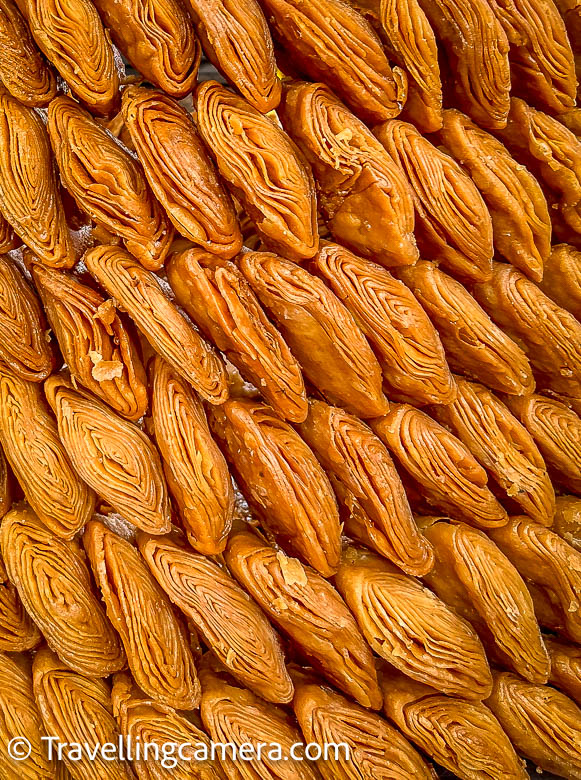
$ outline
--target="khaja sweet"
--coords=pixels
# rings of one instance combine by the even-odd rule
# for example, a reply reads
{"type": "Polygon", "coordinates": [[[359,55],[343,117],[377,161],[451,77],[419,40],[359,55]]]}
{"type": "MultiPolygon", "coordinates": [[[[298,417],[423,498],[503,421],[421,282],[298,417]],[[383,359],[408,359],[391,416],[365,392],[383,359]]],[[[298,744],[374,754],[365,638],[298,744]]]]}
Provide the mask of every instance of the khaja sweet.
{"type": "Polygon", "coordinates": [[[16,587],[8,578],[7,572],[2,559],[0,555],[0,652],[18,653],[33,649],[40,644],[42,636],[38,628],[23,605],[16,587]]]}
{"type": "Polygon", "coordinates": [[[581,551],[581,498],[565,495],[561,495],[556,497],[556,511],[553,523],[551,529],[576,549],[581,551]]]}
{"type": "Polygon", "coordinates": [[[581,252],[568,244],[559,244],[553,246],[550,254],[545,263],[544,275],[540,287],[546,294],[560,306],[566,309],[579,320],[581,319],[581,252]]]}
{"type": "Polygon", "coordinates": [[[551,665],[550,684],[564,692],[581,707],[581,648],[577,645],[562,641],[552,636],[545,636],[545,643],[550,657],[551,665]]]}

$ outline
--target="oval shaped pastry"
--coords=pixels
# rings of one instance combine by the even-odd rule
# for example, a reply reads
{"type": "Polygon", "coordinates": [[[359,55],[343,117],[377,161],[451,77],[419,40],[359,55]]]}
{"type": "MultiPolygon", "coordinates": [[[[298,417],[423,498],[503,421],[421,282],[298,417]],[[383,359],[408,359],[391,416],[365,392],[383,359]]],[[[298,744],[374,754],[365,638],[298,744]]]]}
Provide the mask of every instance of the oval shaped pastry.
{"type": "Polygon", "coordinates": [[[32,268],[33,277],[51,327],[55,334],[64,360],[73,378],[124,417],[136,421],[146,413],[148,403],[145,372],[139,356],[137,345],[118,314],[113,300],[105,298],[71,274],[34,264],[32,268]]]}
{"type": "Polygon", "coordinates": [[[560,689],[581,706],[581,647],[575,644],[570,644],[559,640],[553,636],[546,635],[545,642],[550,657],[551,669],[549,680],[551,685],[560,689]]]}
{"type": "Polygon", "coordinates": [[[294,552],[326,577],[335,573],[340,557],[340,529],[337,505],[329,480],[310,449],[289,424],[279,419],[267,405],[244,399],[236,399],[210,410],[211,429],[216,436],[231,466],[236,482],[253,508],[284,548],[294,552]]]}
{"type": "Polygon", "coordinates": [[[443,115],[443,126],[440,132],[440,139],[462,168],[467,171],[480,191],[491,216],[495,251],[536,282],[541,282],[545,266],[551,251],[551,222],[545,197],[539,184],[532,174],[515,160],[504,145],[490,134],[481,129],[462,113],[454,109],[447,109],[443,115]]]}
{"type": "MultiPolygon", "coordinates": [[[[55,267],[72,267],[76,261],[74,249],[65,218],[65,214],[58,188],[48,135],[40,115],[33,109],[23,105],[0,86],[0,191],[0,210],[13,229],[43,264],[55,267]]],[[[3,251],[14,247],[8,246],[3,251]]]]}
{"type": "Polygon", "coordinates": [[[242,248],[242,236],[232,201],[198,135],[192,118],[180,104],[162,92],[129,85],[123,92],[122,111],[124,121],[151,188],[180,234],[210,251],[227,258],[233,257],[242,248]]]}
{"type": "Polygon", "coordinates": [[[552,530],[564,539],[573,547],[581,552],[581,498],[577,498],[572,496],[562,495],[556,497],[556,510],[552,530]]]}
{"type": "Polygon", "coordinates": [[[264,398],[281,417],[292,422],[303,422],[307,413],[307,398],[300,366],[277,329],[272,325],[248,283],[236,265],[225,262],[202,250],[190,249],[173,255],[167,269],[167,277],[179,303],[202,331],[239,370],[244,378],[257,387],[264,398]]]}
{"type": "Polygon", "coordinates": [[[58,3],[53,0],[16,0],[27,21],[36,43],[46,57],[56,68],[75,96],[94,114],[108,115],[118,106],[120,77],[119,68],[109,36],[105,30],[95,7],[89,0],[70,0],[58,3]]]}
{"type": "Polygon", "coordinates": [[[208,647],[239,682],[267,700],[277,703],[287,703],[292,700],[293,686],[285,666],[285,658],[279,638],[259,607],[225,570],[208,558],[185,549],[169,537],[158,538],[139,535],[138,541],[139,548],[151,572],[170,599],[194,625],[208,647]]]}
{"type": "Polygon", "coordinates": [[[401,282],[395,279],[386,269],[356,255],[339,245],[325,242],[312,263],[313,270],[322,278],[349,310],[372,346],[382,368],[384,384],[391,398],[417,403],[449,403],[456,395],[455,386],[440,339],[430,320],[409,289],[401,282]]]}
{"type": "Polygon", "coordinates": [[[185,98],[196,86],[198,69],[201,57],[201,48],[194,31],[192,20],[185,4],[177,0],[164,0],[152,6],[143,0],[136,2],[125,0],[96,0],[95,5],[115,44],[135,69],[148,81],[178,99],[185,98]]]}
{"type": "Polygon", "coordinates": [[[436,327],[444,346],[446,357],[452,369],[484,383],[490,387],[508,394],[522,395],[531,393],[536,388],[529,361],[522,349],[503,332],[490,318],[465,287],[452,277],[440,270],[434,262],[420,261],[415,266],[398,269],[397,275],[413,293],[436,327]]]}
{"type": "Polygon", "coordinates": [[[575,316],[577,320],[581,320],[581,252],[568,244],[559,244],[552,247],[550,254],[545,263],[543,280],[539,285],[543,291],[547,295],[560,306],[566,309],[575,316]]]}
{"type": "Polygon", "coordinates": [[[78,475],[128,521],[145,531],[160,534],[169,531],[171,523],[169,499],[158,452],[146,434],[136,425],[121,418],[104,404],[86,391],[77,389],[64,376],[54,375],[45,382],[45,393],[56,417],[59,435],[78,475]]]}
{"type": "Polygon", "coordinates": [[[384,413],[389,405],[383,393],[381,369],[368,342],[350,312],[321,280],[290,262],[270,253],[248,252],[239,257],[239,267],[263,305],[277,324],[286,342],[299,361],[308,380],[329,400],[361,417],[373,417],[384,413]]]}
{"type": "Polygon", "coordinates": [[[313,169],[319,197],[319,206],[329,229],[335,239],[346,246],[387,266],[413,264],[418,258],[418,251],[413,233],[414,227],[414,207],[413,196],[409,183],[368,128],[344,106],[324,84],[312,84],[304,82],[292,82],[286,89],[279,111],[284,127],[301,149],[313,169]]]}
{"type": "Polygon", "coordinates": [[[434,146],[411,124],[394,119],[377,126],[373,132],[411,184],[416,215],[415,232],[421,254],[428,259],[437,260],[453,273],[471,280],[481,281],[490,278],[493,252],[493,240],[491,219],[481,195],[470,178],[449,155],[434,146]]]}
{"type": "Polygon", "coordinates": [[[352,697],[363,706],[378,709],[382,706],[372,654],[347,607],[335,589],[311,568],[264,543],[252,533],[243,531],[231,535],[225,556],[228,567],[239,582],[253,597],[272,622],[290,638],[302,656],[337,687],[352,697]]]}
{"type": "Polygon", "coordinates": [[[75,752],[77,759],[68,759],[69,749],[62,750],[63,760],[73,780],[133,780],[135,776],[128,761],[121,761],[116,753],[108,752],[106,759],[99,748],[110,742],[119,746],[120,734],[112,712],[110,687],[106,681],[92,678],[74,672],[64,664],[47,648],[42,648],[35,656],[33,664],[33,689],[37,705],[42,717],[44,729],[49,736],[54,737],[57,745],[64,743],[73,750],[71,743],[80,744],[83,749],[75,752]],[[94,761],[86,754],[95,751],[94,761]]]}
{"type": "Polygon", "coordinates": [[[120,143],[102,127],[77,103],[67,96],[60,96],[52,102],[48,111],[48,129],[63,183],[82,211],[86,211],[100,227],[122,238],[127,249],[148,269],[159,269],[162,265],[173,237],[173,229],[161,207],[150,192],[141,168],[120,143]]]}
{"type": "Polygon", "coordinates": [[[180,376],[184,377],[204,399],[213,404],[221,404],[228,396],[225,365],[209,344],[203,340],[170,299],[162,287],[157,276],[141,267],[127,252],[116,246],[100,246],[86,252],[83,259],[92,275],[122,309],[126,311],[154,350],[170,363],[180,376]]]}
{"type": "Polygon", "coordinates": [[[196,95],[197,122],[200,134],[216,161],[219,172],[253,221],[260,236],[267,246],[298,262],[314,255],[318,246],[316,200],[312,173],[301,157],[292,141],[274,120],[260,113],[241,97],[214,81],[206,81],[201,84],[196,95]]]}
{"type": "Polygon", "coordinates": [[[581,709],[568,697],[548,686],[534,684],[523,680],[508,671],[494,674],[494,690],[487,703],[518,751],[536,764],[539,768],[573,780],[581,779],[581,709]]]}
{"type": "Polygon", "coordinates": [[[107,618],[99,600],[95,594],[89,571],[83,555],[76,542],[68,542],[58,538],[47,529],[29,508],[21,505],[4,516],[0,538],[3,558],[8,576],[16,588],[25,608],[42,632],[48,644],[69,667],[80,673],[95,677],[104,677],[124,667],[125,657],[117,635],[107,618]]]}
{"type": "Polygon", "coordinates": [[[458,396],[454,402],[446,406],[432,407],[433,415],[460,439],[480,463],[484,466],[507,496],[517,502],[533,520],[547,526],[552,524],[555,511],[555,493],[547,472],[544,460],[531,435],[496,396],[482,385],[457,378],[458,396]]]}
{"type": "Polygon", "coordinates": [[[203,405],[191,387],[160,357],[156,356],[150,366],[151,394],[151,419],[156,443],[162,457],[166,478],[172,494],[178,506],[183,526],[191,545],[197,550],[207,555],[215,555],[223,550],[231,527],[234,508],[234,496],[231,479],[225,459],[211,435],[203,405]]]}
{"type": "Polygon", "coordinates": [[[52,70],[42,57],[34,42],[29,28],[13,0],[3,0],[0,4],[0,80],[9,92],[23,104],[38,107],[45,106],[57,95],[57,82],[52,70]]]}
{"type": "Polygon", "coordinates": [[[336,407],[311,399],[309,403],[309,414],[305,422],[299,426],[299,431],[330,476],[341,506],[341,513],[347,535],[371,547],[411,575],[422,576],[433,566],[433,552],[417,529],[402,483],[386,448],[370,428],[355,417],[336,407]]]}
{"type": "Polygon", "coordinates": [[[567,633],[577,642],[581,642],[581,553],[551,530],[531,521],[525,516],[511,517],[505,528],[492,529],[488,532],[492,539],[515,566],[523,577],[530,579],[533,583],[547,592],[555,610],[562,613],[563,622],[567,633]]]}
{"type": "Polygon", "coordinates": [[[74,469],[58,434],[57,427],[38,384],[24,381],[11,372],[4,364],[0,363],[0,442],[6,458],[24,493],[25,498],[37,515],[53,533],[62,538],[70,539],[81,529],[93,514],[96,500],[95,494],[81,479],[74,469]]]}
{"type": "Polygon", "coordinates": [[[510,741],[496,718],[484,704],[442,695],[430,687],[412,680],[393,670],[386,671],[382,684],[384,695],[384,710],[389,719],[419,748],[461,780],[526,780],[529,776],[523,761],[518,758],[510,741]]]}
{"type": "Polygon", "coordinates": [[[426,501],[445,510],[473,525],[484,528],[493,528],[507,524],[507,514],[488,487],[486,473],[463,443],[456,437],[426,414],[408,405],[392,405],[389,414],[372,421],[372,428],[379,437],[396,456],[400,464],[412,478],[426,501]]]}
{"type": "Polygon", "coordinates": [[[88,524],[82,541],[89,557],[94,577],[100,589],[109,614],[120,636],[126,651],[128,664],[136,683],[149,696],[163,704],[182,710],[192,710],[200,704],[200,686],[185,628],[178,619],[168,598],[156,582],[136,548],[128,541],[118,536],[99,521],[93,520],[88,524]]]}
{"type": "Polygon", "coordinates": [[[15,263],[8,256],[0,255],[0,358],[22,379],[35,382],[43,381],[53,370],[55,363],[55,356],[48,337],[48,328],[42,308],[38,299],[15,263]]]}
{"type": "Polygon", "coordinates": [[[35,648],[41,641],[42,635],[24,607],[16,588],[9,580],[1,555],[0,556],[0,652],[7,652],[12,653],[23,652],[35,648]]]}
{"type": "Polygon", "coordinates": [[[436,594],[458,614],[473,625],[490,654],[532,682],[547,683],[550,670],[550,660],[535,615],[533,601],[518,571],[508,559],[485,534],[463,523],[459,523],[443,518],[420,518],[419,525],[426,537],[433,545],[435,553],[435,567],[422,578],[436,594]]]}

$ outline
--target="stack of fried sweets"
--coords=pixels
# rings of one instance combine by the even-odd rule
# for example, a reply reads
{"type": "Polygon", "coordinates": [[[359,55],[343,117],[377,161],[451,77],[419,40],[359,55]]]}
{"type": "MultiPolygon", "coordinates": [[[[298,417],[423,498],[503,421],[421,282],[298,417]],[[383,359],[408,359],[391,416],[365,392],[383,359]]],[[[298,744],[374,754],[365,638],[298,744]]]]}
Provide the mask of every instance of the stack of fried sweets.
{"type": "Polygon", "coordinates": [[[575,108],[581,64],[580,0],[272,0],[4,0],[0,0],[0,778],[4,780],[193,778],[239,780],[427,780],[447,771],[464,780],[516,780],[535,770],[581,779],[581,108],[575,108]],[[120,737],[156,743],[280,743],[286,761],[267,755],[236,762],[228,752],[200,761],[186,752],[171,771],[153,758],[48,756],[46,734],[64,743],[117,743],[120,737]],[[303,762],[286,754],[294,742],[347,743],[352,753],[303,762]],[[202,50],[227,83],[197,80],[202,50]],[[30,758],[19,762],[7,753],[9,740],[22,736],[31,744],[30,758]]]}

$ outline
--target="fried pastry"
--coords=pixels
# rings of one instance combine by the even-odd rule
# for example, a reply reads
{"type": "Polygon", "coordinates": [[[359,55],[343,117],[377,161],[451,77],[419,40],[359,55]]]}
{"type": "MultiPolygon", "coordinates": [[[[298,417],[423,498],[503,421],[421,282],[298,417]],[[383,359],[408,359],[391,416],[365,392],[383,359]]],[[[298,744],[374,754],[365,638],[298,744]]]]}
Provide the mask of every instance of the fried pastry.
{"type": "Polygon", "coordinates": [[[25,498],[46,527],[59,537],[70,539],[81,529],[93,514],[96,501],[95,494],[81,479],[74,469],[58,434],[57,427],[45,401],[42,390],[38,384],[21,380],[0,362],[0,443],[9,464],[24,493],[25,498]]]}
{"type": "Polygon", "coordinates": [[[529,361],[522,349],[495,324],[466,289],[456,280],[439,269],[435,263],[420,260],[415,266],[398,269],[397,275],[409,288],[427,313],[437,329],[443,344],[448,363],[453,370],[484,383],[494,389],[510,394],[521,395],[530,393],[536,388],[529,361]]]}
{"type": "Polygon", "coordinates": [[[519,573],[509,560],[484,533],[465,524],[434,517],[419,519],[420,528],[434,547],[435,567],[423,577],[426,584],[448,605],[458,614],[473,625],[490,654],[532,682],[546,683],[549,676],[550,662],[535,615],[532,599],[519,573]]]}
{"type": "Polygon", "coordinates": [[[298,262],[313,256],[318,248],[316,201],[313,177],[309,167],[305,164],[292,141],[274,120],[260,113],[241,97],[214,81],[207,81],[199,86],[196,97],[197,122],[200,134],[216,160],[219,172],[254,223],[260,237],[269,247],[298,262]]]}
{"type": "Polygon", "coordinates": [[[369,344],[351,313],[321,280],[290,262],[270,253],[248,252],[239,258],[239,267],[263,305],[276,323],[287,344],[300,363],[308,380],[330,401],[361,417],[372,417],[383,414],[388,409],[388,402],[383,394],[381,368],[369,344]]]}
{"type": "Polygon", "coordinates": [[[123,92],[122,113],[124,121],[151,188],[179,233],[202,247],[223,257],[231,258],[241,250],[242,236],[232,201],[198,135],[192,118],[184,108],[169,96],[157,91],[129,85],[123,92]]]}
{"type": "Polygon", "coordinates": [[[406,404],[392,404],[387,415],[372,421],[372,428],[383,442],[395,455],[401,465],[412,478],[427,502],[477,527],[484,528],[493,528],[507,524],[507,514],[488,487],[486,473],[464,444],[455,436],[425,413],[406,404]]]}
{"type": "Polygon", "coordinates": [[[11,473],[2,449],[0,446],[0,520],[10,508],[12,504],[12,484],[11,473]]]}
{"type": "Polygon", "coordinates": [[[491,218],[480,193],[471,179],[449,155],[434,146],[411,124],[391,119],[375,128],[374,132],[392,159],[411,184],[416,215],[415,232],[422,257],[440,261],[445,268],[458,275],[474,281],[488,280],[491,275],[493,248],[493,238],[491,218]]]}
{"type": "MultiPolygon", "coordinates": [[[[76,261],[74,249],[65,218],[65,213],[58,189],[49,140],[43,121],[35,110],[22,104],[0,85],[0,210],[6,220],[42,263],[54,267],[72,267],[76,261]]],[[[5,230],[5,225],[1,224],[2,242],[2,252],[12,248],[9,235],[5,230]]]]}
{"type": "Polygon", "coordinates": [[[120,636],[126,651],[129,668],[138,686],[149,696],[159,702],[180,710],[190,710],[198,706],[200,698],[200,686],[185,628],[178,619],[168,598],[152,576],[136,548],[128,541],[115,534],[99,521],[93,520],[87,526],[82,542],[89,557],[94,577],[100,589],[109,614],[120,636]]]}
{"type": "Polygon", "coordinates": [[[552,530],[564,539],[572,546],[581,552],[581,498],[577,498],[572,496],[561,495],[556,497],[556,510],[552,530]]]}
{"type": "Polygon", "coordinates": [[[34,648],[41,642],[41,633],[25,609],[15,586],[9,579],[1,555],[0,556],[0,652],[7,652],[12,653],[23,652],[34,648]]]}
{"type": "Polygon", "coordinates": [[[564,642],[552,636],[546,635],[545,642],[551,661],[551,674],[548,682],[553,686],[563,691],[579,705],[581,705],[581,648],[577,645],[564,642]]]}
{"type": "Polygon", "coordinates": [[[574,52],[581,53],[581,5],[579,0],[556,0],[556,4],[559,11],[564,19],[570,42],[574,52]]]}
{"type": "Polygon", "coordinates": [[[411,575],[424,575],[433,565],[433,552],[417,528],[401,480],[385,447],[366,424],[340,409],[316,400],[310,400],[307,420],[299,427],[299,431],[330,476],[333,484],[341,487],[335,489],[340,502],[345,531],[350,537],[368,545],[411,575]]]}
{"type": "Polygon", "coordinates": [[[544,293],[560,306],[568,310],[579,322],[581,318],[581,252],[573,247],[566,244],[560,244],[552,247],[550,255],[545,264],[545,273],[540,286],[544,293]]]}
{"type": "Polygon", "coordinates": [[[302,656],[337,687],[352,697],[363,706],[378,710],[382,704],[373,657],[344,601],[333,587],[311,568],[288,556],[283,552],[265,544],[255,535],[249,532],[237,532],[230,537],[225,556],[228,567],[239,582],[252,596],[274,624],[290,638],[302,656]]]}
{"type": "Polygon", "coordinates": [[[468,173],[478,188],[487,206],[492,222],[494,247],[495,251],[537,283],[543,279],[543,270],[551,251],[551,222],[545,197],[539,184],[532,174],[512,157],[504,145],[490,134],[480,128],[461,112],[454,109],[447,109],[443,115],[443,126],[439,135],[446,149],[468,173]]]}
{"type": "Polygon", "coordinates": [[[93,119],[90,114],[69,97],[61,96],[51,103],[48,113],[48,129],[63,183],[81,209],[89,214],[98,225],[123,239],[126,248],[148,269],[155,270],[162,266],[173,236],[173,229],[163,210],[150,191],[141,168],[119,142],[93,119]]]}
{"type": "Polygon", "coordinates": [[[436,419],[454,433],[464,444],[484,468],[490,473],[507,497],[512,498],[535,521],[548,526],[552,524],[555,511],[555,494],[542,456],[532,436],[511,412],[492,392],[482,385],[457,377],[458,395],[454,402],[446,406],[435,406],[432,410],[436,419]]]}
{"type": "Polygon", "coordinates": [[[379,265],[357,256],[338,244],[324,243],[312,264],[312,268],[328,285],[349,310],[372,346],[382,368],[384,385],[390,397],[418,404],[429,403],[449,403],[456,396],[456,389],[439,336],[427,315],[408,288],[379,265]]]}
{"type": "Polygon", "coordinates": [[[84,260],[90,272],[113,299],[128,313],[155,352],[159,354],[208,401],[213,404],[222,403],[228,396],[226,373],[223,363],[216,353],[199,335],[166,294],[157,277],[143,268],[126,252],[115,246],[99,246],[85,253],[84,260]]]}
{"type": "Polygon", "coordinates": [[[307,413],[306,393],[300,366],[281,335],[270,321],[247,281],[235,264],[226,262],[202,250],[190,249],[173,255],[167,269],[168,280],[179,303],[200,329],[239,370],[244,377],[259,389],[264,398],[281,417],[292,422],[303,422],[307,413]]]}
{"type": "Polygon", "coordinates": [[[333,237],[342,244],[387,266],[413,264],[418,258],[418,251],[413,233],[414,225],[414,204],[412,191],[405,177],[364,123],[352,114],[324,84],[313,84],[305,82],[292,82],[285,90],[279,113],[285,128],[300,148],[313,169],[317,185],[321,212],[333,237]]]}
{"type": "Polygon", "coordinates": [[[234,495],[230,476],[225,459],[211,435],[203,404],[190,386],[161,357],[156,356],[150,364],[151,396],[151,419],[156,443],[162,457],[165,475],[171,492],[178,506],[183,526],[191,545],[200,552],[209,555],[219,554],[224,548],[231,527],[234,508],[234,495]]]}
{"type": "Polygon", "coordinates": [[[55,363],[55,356],[48,335],[48,327],[40,302],[16,264],[7,255],[0,255],[0,358],[22,379],[35,382],[43,381],[53,370],[55,363]]]}
{"type": "Polygon", "coordinates": [[[520,754],[531,760],[541,769],[572,780],[581,779],[581,710],[571,699],[551,687],[530,683],[509,672],[499,672],[494,675],[494,688],[492,696],[486,702],[501,724],[504,730],[520,754]]]}
{"type": "MultiPolygon", "coordinates": [[[[581,138],[581,107],[576,107],[558,115],[559,122],[563,124],[577,136],[581,138]]],[[[577,3],[579,11],[579,19],[581,24],[581,4],[577,3]]],[[[578,57],[576,57],[577,62],[578,57]]],[[[581,32],[581,25],[580,29],[581,32]]]]}
{"type": "Polygon", "coordinates": [[[385,713],[403,733],[408,738],[429,756],[462,780],[526,780],[529,776],[522,761],[518,758],[510,741],[496,718],[484,704],[442,695],[430,687],[412,680],[397,672],[391,670],[386,672],[382,682],[385,713]]]}
{"type": "Polygon", "coordinates": [[[267,700],[277,703],[287,703],[292,700],[293,686],[285,666],[285,659],[279,638],[258,606],[225,570],[209,558],[186,549],[170,537],[157,538],[140,535],[138,539],[139,548],[151,572],[170,599],[188,618],[209,648],[239,682],[267,700]]]}
{"type": "Polygon", "coordinates": [[[81,550],[75,541],[70,542],[60,539],[48,530],[30,509],[23,505],[14,509],[4,517],[0,537],[2,556],[9,579],[15,587],[26,610],[40,629],[49,646],[67,666],[80,673],[95,677],[104,677],[124,667],[125,656],[118,637],[93,589],[90,573],[81,550]]]}

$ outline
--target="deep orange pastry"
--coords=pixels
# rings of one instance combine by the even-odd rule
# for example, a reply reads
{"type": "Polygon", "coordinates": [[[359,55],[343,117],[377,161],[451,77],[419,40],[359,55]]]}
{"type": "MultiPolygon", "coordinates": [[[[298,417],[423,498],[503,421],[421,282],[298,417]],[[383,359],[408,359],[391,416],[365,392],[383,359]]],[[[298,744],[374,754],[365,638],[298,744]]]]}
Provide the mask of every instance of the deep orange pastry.
{"type": "Polygon", "coordinates": [[[545,270],[543,279],[540,284],[541,290],[560,306],[568,310],[579,322],[581,318],[581,252],[568,244],[559,244],[552,247],[551,252],[545,263],[545,270]]]}
{"type": "Polygon", "coordinates": [[[564,642],[553,636],[546,635],[545,642],[550,657],[551,669],[549,683],[565,693],[581,706],[581,648],[577,645],[564,642]]]}
{"type": "Polygon", "coordinates": [[[38,628],[24,607],[16,588],[9,580],[1,555],[0,556],[0,651],[12,653],[23,652],[34,648],[40,644],[42,636],[38,628]]]}
{"type": "Polygon", "coordinates": [[[556,497],[556,510],[552,530],[564,539],[573,547],[581,552],[581,498],[577,498],[573,496],[561,495],[556,497]]]}

